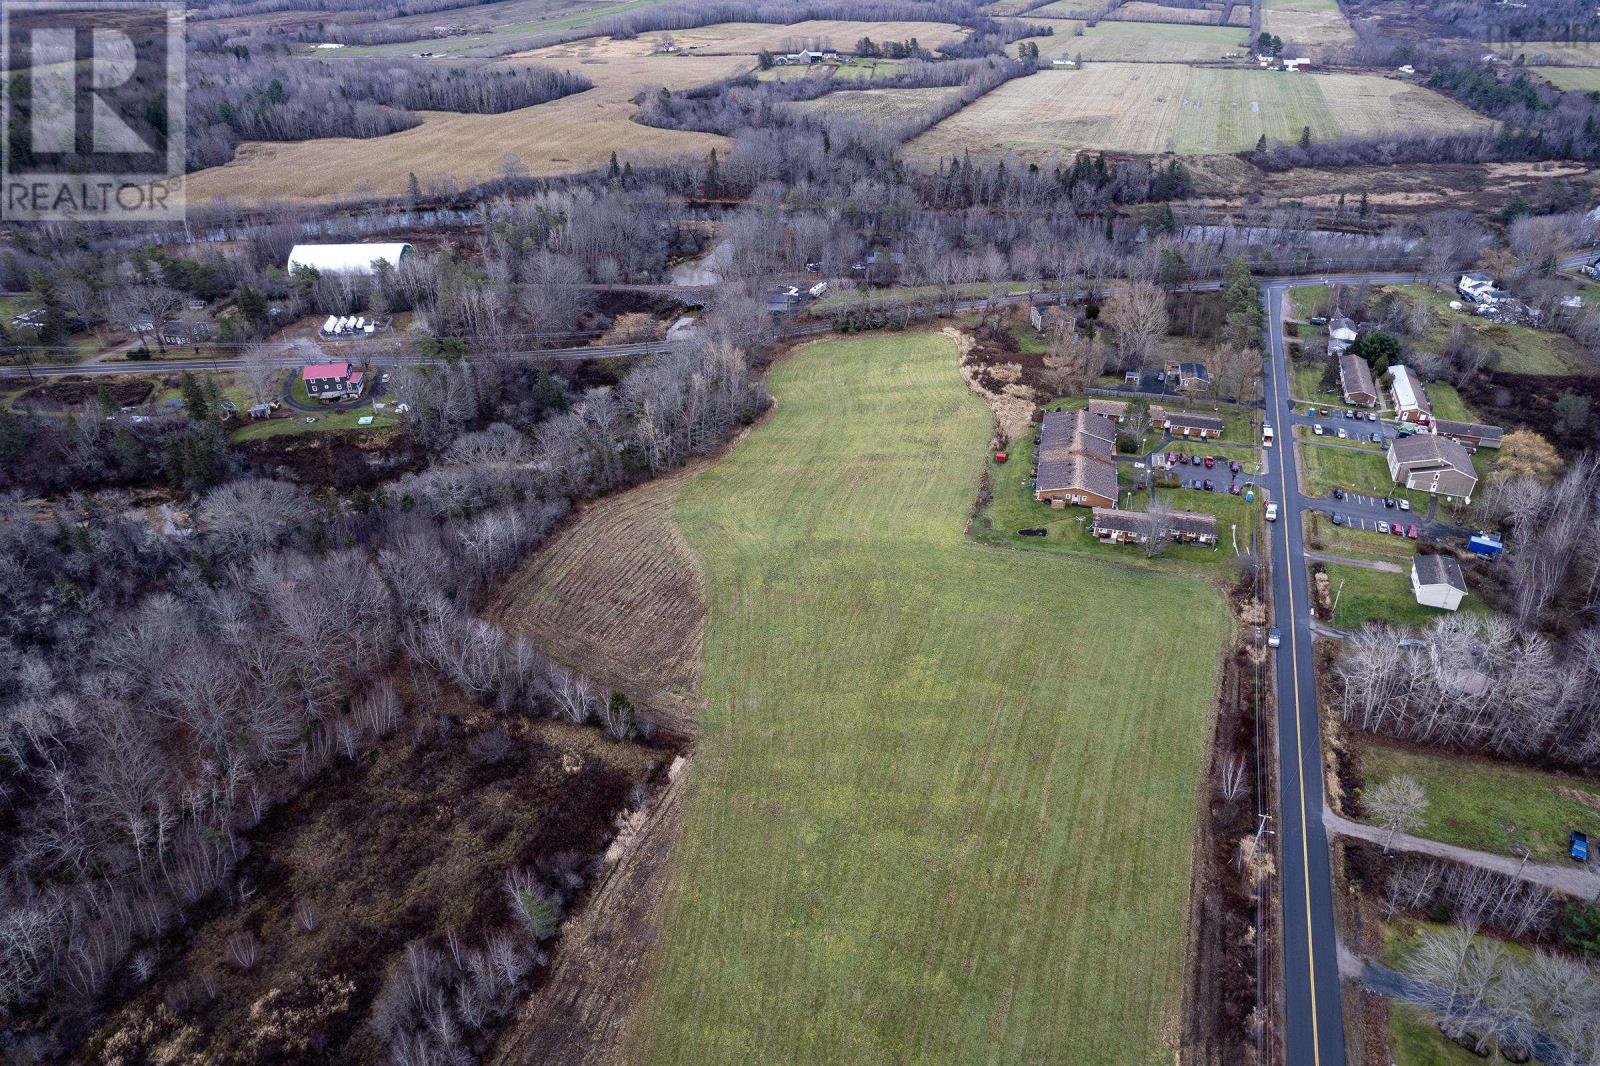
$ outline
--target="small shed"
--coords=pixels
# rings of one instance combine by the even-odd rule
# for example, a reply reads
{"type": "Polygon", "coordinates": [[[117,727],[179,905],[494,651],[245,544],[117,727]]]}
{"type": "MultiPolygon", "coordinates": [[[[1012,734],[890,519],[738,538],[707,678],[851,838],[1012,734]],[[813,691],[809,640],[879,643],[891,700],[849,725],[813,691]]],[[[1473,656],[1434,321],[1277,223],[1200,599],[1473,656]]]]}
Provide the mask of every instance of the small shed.
{"type": "Polygon", "coordinates": [[[1445,555],[1418,555],[1413,561],[1411,571],[1411,583],[1416,600],[1419,604],[1454,611],[1458,609],[1468,590],[1460,565],[1453,557],[1445,555]]]}

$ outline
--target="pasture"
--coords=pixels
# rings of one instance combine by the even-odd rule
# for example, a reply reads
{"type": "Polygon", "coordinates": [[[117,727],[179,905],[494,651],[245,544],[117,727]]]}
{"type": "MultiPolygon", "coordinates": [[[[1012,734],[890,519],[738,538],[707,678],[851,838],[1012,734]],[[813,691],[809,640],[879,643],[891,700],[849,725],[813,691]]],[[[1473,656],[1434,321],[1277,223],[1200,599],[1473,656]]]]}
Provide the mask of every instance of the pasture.
{"type": "Polygon", "coordinates": [[[934,87],[913,89],[882,89],[833,92],[814,100],[803,101],[788,105],[802,112],[822,112],[833,116],[862,122],[869,125],[888,127],[925,115],[942,102],[960,93],[959,88],[934,87]]]}
{"type": "Polygon", "coordinates": [[[509,49],[531,47],[542,37],[576,29],[610,17],[627,14],[663,2],[659,0],[581,0],[577,4],[564,0],[505,0],[501,2],[407,16],[387,22],[386,27],[412,28],[418,34],[415,40],[340,49],[337,55],[395,57],[427,52],[439,57],[466,57],[502,54],[509,49]]]}
{"type": "Polygon", "coordinates": [[[1531,41],[1527,42],[1511,42],[1490,46],[1492,50],[1511,60],[1521,55],[1527,64],[1535,65],[1551,63],[1581,67],[1588,66],[1593,67],[1600,66],[1600,41],[1531,41]]]}
{"type": "Polygon", "coordinates": [[[705,568],[708,598],[702,731],[685,793],[684,832],[674,851],[664,928],[633,1030],[639,1059],[653,1063],[1073,1061],[1128,1064],[1171,1060],[1183,982],[1190,852],[1220,653],[1229,621],[1218,590],[1202,578],[975,544],[962,534],[989,437],[990,413],[959,379],[953,343],[934,333],[815,342],[778,366],[769,379],[777,407],[740,445],[682,490],[674,516],[705,568]],[[1159,669],[1128,669],[1133,648],[1162,648],[1159,669]]]}
{"type": "MultiPolygon", "coordinates": [[[[1587,92],[1600,92],[1600,67],[1536,67],[1533,71],[1547,79],[1558,88],[1566,91],[1587,92]]],[[[1599,52],[1596,59],[1600,59],[1599,52]]]]}
{"type": "Polygon", "coordinates": [[[1221,14],[1220,9],[1174,7],[1141,0],[1128,0],[1106,16],[1106,20],[1185,24],[1216,25],[1221,14]]]}
{"type": "Polygon", "coordinates": [[[1253,69],[1191,68],[1174,64],[1095,63],[1081,70],[1047,71],[1006,83],[911,142],[911,154],[930,160],[966,151],[1040,158],[1085,149],[1147,153],[1229,153],[1251,148],[1264,133],[1270,141],[1293,142],[1307,125],[1315,139],[1399,129],[1440,132],[1481,127],[1487,122],[1466,108],[1434,92],[1383,77],[1349,74],[1294,74],[1253,69]]]}
{"type": "Polygon", "coordinates": [[[1264,0],[1262,14],[1262,29],[1283,38],[1286,44],[1286,55],[1307,55],[1309,50],[1329,46],[1341,46],[1354,43],[1355,35],[1349,23],[1334,0],[1264,0]]]}
{"type": "Polygon", "coordinates": [[[1026,12],[1026,20],[1045,19],[1064,19],[1081,20],[1093,15],[1099,6],[1091,0],[1053,0],[1053,2],[1026,12]]]}
{"type": "Polygon", "coordinates": [[[188,176],[188,196],[194,205],[220,195],[248,201],[265,199],[334,200],[359,196],[404,194],[410,172],[426,187],[431,180],[453,178],[463,186],[500,176],[511,161],[535,176],[566,173],[603,165],[614,150],[623,162],[706,155],[713,146],[727,150],[727,139],[715,135],[662,129],[635,123],[633,97],[641,90],[663,86],[674,90],[703,84],[746,70],[754,63],[750,57],[604,56],[577,57],[570,45],[525,54],[525,59],[580,71],[596,83],[593,89],[544,104],[500,114],[425,113],[421,126],[375,139],[332,138],[298,142],[251,142],[241,146],[235,161],[188,176]]]}
{"type": "Polygon", "coordinates": [[[1243,42],[1247,34],[1235,27],[1104,21],[1076,36],[1059,28],[1054,35],[1025,39],[1040,46],[1041,56],[1049,58],[1072,58],[1080,55],[1087,61],[1197,62],[1218,60],[1231,53],[1240,55],[1248,50],[1243,42]]]}

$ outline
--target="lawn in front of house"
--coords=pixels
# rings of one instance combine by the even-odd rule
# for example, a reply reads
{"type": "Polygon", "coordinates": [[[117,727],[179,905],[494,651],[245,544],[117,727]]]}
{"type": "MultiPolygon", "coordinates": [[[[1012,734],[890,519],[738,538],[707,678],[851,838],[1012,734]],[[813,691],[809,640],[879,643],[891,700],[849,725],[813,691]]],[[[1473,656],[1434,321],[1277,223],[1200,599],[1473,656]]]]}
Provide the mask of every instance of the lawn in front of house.
{"type": "Polygon", "coordinates": [[[1191,850],[1221,651],[1231,627],[1223,598],[1208,575],[978,544],[964,534],[991,429],[991,412],[960,380],[953,342],[935,332],[819,340],[777,364],[769,378],[775,409],[741,442],[684,488],[673,516],[705,569],[708,603],[701,731],[684,785],[682,837],[675,843],[659,944],[636,1013],[641,1059],[654,1063],[1077,1061],[1116,1064],[1171,1061],[1184,990],[1191,850]],[[1159,647],[1159,660],[1128,669],[1134,651],[1159,647]]]}
{"type": "Polygon", "coordinates": [[[1398,775],[1411,775],[1422,784],[1429,800],[1416,835],[1475,850],[1518,856],[1525,847],[1535,861],[1567,862],[1568,832],[1574,828],[1586,832],[1592,840],[1600,840],[1600,782],[1471,756],[1439,754],[1365,740],[1359,754],[1368,790],[1398,775]]]}
{"type": "Polygon", "coordinates": [[[1320,512],[1310,512],[1305,516],[1304,527],[1307,547],[1312,550],[1345,557],[1372,559],[1408,565],[1416,553],[1418,542],[1405,538],[1342,526],[1335,526],[1327,516],[1320,512]]]}
{"type": "Polygon", "coordinates": [[[310,433],[378,430],[400,425],[400,418],[387,412],[375,412],[369,407],[345,411],[333,411],[311,415],[293,411],[290,416],[248,421],[230,434],[230,440],[240,442],[276,436],[310,433]],[[359,420],[366,417],[373,418],[370,424],[362,425],[359,420]],[[314,423],[306,424],[307,417],[316,418],[314,423]]]}
{"type": "MultiPolygon", "coordinates": [[[[1332,624],[1340,629],[1356,629],[1369,623],[1380,622],[1408,628],[1420,628],[1435,619],[1453,613],[1443,609],[1426,606],[1417,602],[1410,584],[1409,567],[1402,564],[1403,573],[1372,570],[1354,565],[1324,564],[1330,581],[1329,595],[1335,606],[1332,624]]],[[[1481,603],[1470,595],[1462,601],[1462,610],[1481,609],[1481,603]]]]}
{"type": "Polygon", "coordinates": [[[1384,453],[1320,443],[1323,438],[1313,437],[1299,442],[1300,467],[1303,491],[1314,497],[1326,498],[1334,487],[1360,493],[1408,499],[1417,510],[1426,511],[1430,494],[1404,488],[1396,484],[1390,474],[1384,453]]]}

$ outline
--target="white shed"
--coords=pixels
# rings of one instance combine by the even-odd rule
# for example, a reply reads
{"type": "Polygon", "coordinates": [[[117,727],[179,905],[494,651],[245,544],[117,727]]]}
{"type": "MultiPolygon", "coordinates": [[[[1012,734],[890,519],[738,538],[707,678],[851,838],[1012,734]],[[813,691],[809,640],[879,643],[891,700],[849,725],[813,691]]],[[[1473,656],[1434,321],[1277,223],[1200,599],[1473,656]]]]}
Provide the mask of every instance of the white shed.
{"type": "Polygon", "coordinates": [[[1467,592],[1466,582],[1458,562],[1452,557],[1444,555],[1420,555],[1414,558],[1411,570],[1411,582],[1416,600],[1420,604],[1453,611],[1458,609],[1467,592]]]}
{"type": "Polygon", "coordinates": [[[375,273],[374,263],[382,261],[392,267],[398,267],[405,255],[413,252],[413,245],[403,242],[361,244],[307,244],[294,246],[289,254],[286,270],[291,273],[304,267],[322,273],[369,274],[375,273]]]}

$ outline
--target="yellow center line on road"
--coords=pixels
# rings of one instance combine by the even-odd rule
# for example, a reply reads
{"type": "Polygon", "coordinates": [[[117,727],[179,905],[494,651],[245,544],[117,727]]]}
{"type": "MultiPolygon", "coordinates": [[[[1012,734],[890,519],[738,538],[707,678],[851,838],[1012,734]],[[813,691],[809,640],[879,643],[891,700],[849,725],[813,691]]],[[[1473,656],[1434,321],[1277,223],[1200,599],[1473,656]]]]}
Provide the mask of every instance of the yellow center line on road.
{"type": "MultiPolygon", "coordinates": [[[[1304,891],[1308,961],[1308,982],[1311,1004],[1313,1064],[1320,1066],[1320,1045],[1315,977],[1306,793],[1303,758],[1303,737],[1299,690],[1298,653],[1295,619],[1294,575],[1290,560],[1289,526],[1287,515],[1289,498],[1286,476],[1287,462],[1280,457],[1278,468],[1284,514],[1282,528],[1284,548],[1285,584],[1288,593],[1291,683],[1295,711],[1296,759],[1299,764],[1298,775],[1302,854],[1302,879],[1304,891]]],[[[1268,356],[1276,361],[1275,353],[1281,345],[1281,304],[1286,288],[1269,294],[1269,327],[1272,331],[1268,356]]],[[[1289,369],[1286,352],[1283,361],[1283,374],[1275,374],[1278,399],[1282,399],[1285,386],[1283,378],[1289,369]]],[[[1284,448],[1295,448],[1291,422],[1284,437],[1284,448]]]]}

